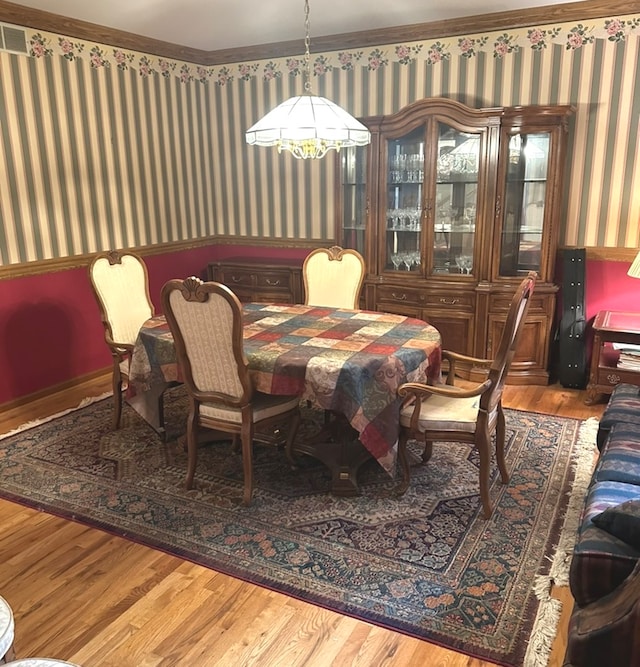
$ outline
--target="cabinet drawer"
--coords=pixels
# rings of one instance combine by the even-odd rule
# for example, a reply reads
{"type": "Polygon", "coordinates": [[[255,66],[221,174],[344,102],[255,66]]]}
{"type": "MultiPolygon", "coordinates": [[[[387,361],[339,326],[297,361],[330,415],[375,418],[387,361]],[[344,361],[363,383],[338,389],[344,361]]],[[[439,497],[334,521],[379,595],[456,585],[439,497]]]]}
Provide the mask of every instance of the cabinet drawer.
{"type": "Polygon", "coordinates": [[[386,285],[378,287],[377,298],[378,302],[413,305],[430,308],[464,310],[472,310],[475,305],[475,295],[470,293],[447,291],[432,291],[425,289],[386,285]]]}
{"type": "Polygon", "coordinates": [[[419,305],[423,303],[421,296],[422,290],[397,286],[385,285],[387,286],[379,286],[377,290],[377,302],[387,302],[394,304],[419,305]]]}
{"type": "Polygon", "coordinates": [[[640,373],[624,369],[620,369],[616,367],[604,366],[599,366],[597,370],[596,384],[600,385],[613,387],[621,383],[631,384],[636,385],[640,384],[640,373]]]}
{"type": "Polygon", "coordinates": [[[422,296],[426,307],[434,307],[442,310],[451,309],[455,309],[472,310],[475,305],[475,295],[471,293],[467,293],[448,291],[441,291],[437,292],[431,291],[425,291],[422,296]]]}
{"type": "Polygon", "coordinates": [[[271,290],[279,290],[281,289],[290,291],[292,287],[291,282],[291,273],[286,271],[267,271],[255,273],[256,287],[271,290]]]}
{"type": "MultiPolygon", "coordinates": [[[[498,311],[508,311],[513,297],[513,295],[504,294],[506,295],[494,295],[491,297],[490,308],[491,312],[498,311]]],[[[542,294],[536,295],[534,291],[530,301],[529,312],[536,311],[546,312],[549,299],[549,295],[542,294]]]]}

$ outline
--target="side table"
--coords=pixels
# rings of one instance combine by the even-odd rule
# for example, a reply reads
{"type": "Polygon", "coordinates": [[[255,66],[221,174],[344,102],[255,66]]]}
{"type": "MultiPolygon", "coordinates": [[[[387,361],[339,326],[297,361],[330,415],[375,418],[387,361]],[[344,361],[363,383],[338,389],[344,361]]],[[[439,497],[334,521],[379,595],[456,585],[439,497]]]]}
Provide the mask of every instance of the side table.
{"type": "Polygon", "coordinates": [[[613,343],[640,345],[640,313],[624,312],[602,310],[597,315],[593,324],[594,336],[589,381],[585,403],[590,404],[595,403],[601,394],[610,394],[618,384],[623,383],[640,386],[640,370],[630,370],[618,367],[619,352],[613,347],[613,343]]]}

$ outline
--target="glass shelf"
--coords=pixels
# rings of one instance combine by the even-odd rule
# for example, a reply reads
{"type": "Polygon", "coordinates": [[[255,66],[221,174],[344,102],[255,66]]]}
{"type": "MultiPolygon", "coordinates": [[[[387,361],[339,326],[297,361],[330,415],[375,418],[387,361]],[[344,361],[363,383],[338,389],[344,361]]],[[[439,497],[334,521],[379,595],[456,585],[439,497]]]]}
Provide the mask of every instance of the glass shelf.
{"type": "Polygon", "coordinates": [[[530,270],[539,271],[542,254],[542,241],[545,212],[546,186],[551,139],[549,132],[537,133],[517,133],[510,135],[508,149],[508,164],[505,187],[505,209],[502,229],[499,239],[501,244],[500,259],[500,276],[515,276],[530,270]]]}

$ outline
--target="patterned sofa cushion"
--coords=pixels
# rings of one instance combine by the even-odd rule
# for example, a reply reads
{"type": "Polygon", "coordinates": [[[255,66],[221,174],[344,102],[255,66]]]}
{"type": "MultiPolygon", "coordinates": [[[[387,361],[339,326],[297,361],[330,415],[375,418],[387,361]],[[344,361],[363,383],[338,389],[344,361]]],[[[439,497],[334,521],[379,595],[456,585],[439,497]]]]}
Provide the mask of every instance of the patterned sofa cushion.
{"type": "Polygon", "coordinates": [[[637,424],[621,422],[616,424],[611,431],[601,454],[594,473],[594,481],[613,481],[631,484],[640,485],[640,420],[637,424]]]}
{"type": "Polygon", "coordinates": [[[599,424],[597,439],[598,448],[602,450],[608,434],[614,425],[622,423],[630,423],[640,425],[640,386],[622,383],[616,386],[613,390],[599,424]]]}
{"type": "Polygon", "coordinates": [[[592,518],[592,523],[637,549],[640,550],[640,500],[628,500],[621,504],[610,508],[592,518]]]}
{"type": "Polygon", "coordinates": [[[630,574],[640,557],[640,551],[595,525],[591,519],[609,508],[617,506],[631,499],[640,500],[640,485],[607,480],[599,481],[594,479],[588,492],[584,507],[582,520],[570,568],[570,588],[576,604],[581,607],[604,596],[612,591],[630,574]]]}

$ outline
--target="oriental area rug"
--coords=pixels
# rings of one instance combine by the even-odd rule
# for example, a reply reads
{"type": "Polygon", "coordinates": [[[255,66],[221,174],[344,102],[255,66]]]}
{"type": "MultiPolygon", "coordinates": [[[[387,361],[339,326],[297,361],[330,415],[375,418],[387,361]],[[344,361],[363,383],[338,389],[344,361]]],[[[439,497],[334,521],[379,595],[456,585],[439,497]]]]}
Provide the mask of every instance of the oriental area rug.
{"type": "MultiPolygon", "coordinates": [[[[201,447],[194,490],[184,490],[186,459],[182,438],[187,410],[185,390],[180,386],[165,394],[166,443],[127,406],[122,429],[111,431],[113,399],[102,399],[40,424],[21,429],[0,439],[1,496],[103,529],[217,570],[329,609],[429,641],[478,658],[513,667],[546,666],[560,612],[560,603],[549,595],[552,583],[567,584],[567,568],[593,459],[596,424],[512,410],[506,411],[510,483],[502,486],[494,470],[491,493],[495,508],[490,521],[482,518],[478,493],[478,463],[474,451],[466,445],[435,443],[431,461],[413,469],[410,488],[402,498],[393,497],[394,481],[373,460],[360,470],[361,496],[341,499],[330,494],[330,475],[321,463],[302,457],[298,469],[292,471],[281,449],[256,445],[254,503],[248,508],[239,503],[243,486],[241,458],[228,441],[201,447]]],[[[306,410],[302,430],[316,428],[316,413],[306,410]]]]}

